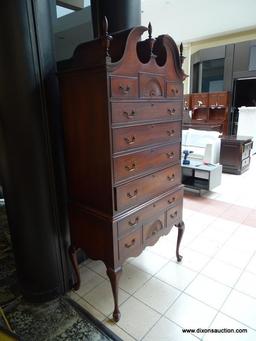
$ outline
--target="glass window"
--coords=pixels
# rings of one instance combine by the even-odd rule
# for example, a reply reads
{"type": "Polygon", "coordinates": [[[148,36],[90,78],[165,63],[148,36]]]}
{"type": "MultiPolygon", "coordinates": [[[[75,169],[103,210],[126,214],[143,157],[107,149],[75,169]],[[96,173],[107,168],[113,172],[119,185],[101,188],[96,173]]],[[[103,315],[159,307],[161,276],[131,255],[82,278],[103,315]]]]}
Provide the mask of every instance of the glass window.
{"type": "Polygon", "coordinates": [[[61,6],[58,6],[57,4],[56,8],[57,18],[59,18],[74,12],[75,11],[61,6]]]}
{"type": "Polygon", "coordinates": [[[218,59],[210,60],[202,62],[202,79],[201,88],[202,86],[201,92],[212,92],[223,91],[224,89],[224,58],[220,58],[222,59],[218,59]]]}

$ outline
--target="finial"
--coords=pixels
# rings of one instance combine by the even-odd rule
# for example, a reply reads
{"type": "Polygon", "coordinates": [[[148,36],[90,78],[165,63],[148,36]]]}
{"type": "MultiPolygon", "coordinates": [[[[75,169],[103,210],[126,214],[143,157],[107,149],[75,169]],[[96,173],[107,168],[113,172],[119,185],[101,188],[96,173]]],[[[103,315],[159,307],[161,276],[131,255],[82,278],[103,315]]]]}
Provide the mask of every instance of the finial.
{"type": "Polygon", "coordinates": [[[111,35],[108,34],[108,21],[106,16],[104,16],[102,28],[103,29],[102,34],[102,38],[105,42],[106,53],[106,57],[108,58],[110,57],[109,53],[110,41],[113,39],[111,35]]]}
{"type": "Polygon", "coordinates": [[[181,67],[183,63],[185,59],[185,57],[183,55],[183,44],[182,41],[179,48],[180,50],[180,59],[181,67]]]}
{"type": "Polygon", "coordinates": [[[152,38],[152,26],[150,21],[148,25],[148,32],[150,41],[152,38]]]}
{"type": "Polygon", "coordinates": [[[152,27],[151,22],[149,22],[148,27],[148,33],[149,37],[148,39],[150,46],[150,53],[151,57],[156,57],[153,53],[153,48],[155,40],[152,37],[152,27]]]}

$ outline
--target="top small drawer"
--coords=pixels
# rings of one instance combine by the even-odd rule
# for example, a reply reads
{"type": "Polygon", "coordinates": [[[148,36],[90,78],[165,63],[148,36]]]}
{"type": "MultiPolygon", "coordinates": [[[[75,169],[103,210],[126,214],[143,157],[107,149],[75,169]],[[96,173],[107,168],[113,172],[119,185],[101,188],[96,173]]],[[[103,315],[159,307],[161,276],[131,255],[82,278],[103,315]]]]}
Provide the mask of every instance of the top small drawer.
{"type": "Polygon", "coordinates": [[[110,79],[111,97],[122,98],[126,99],[127,98],[137,98],[138,96],[138,82],[137,78],[133,77],[126,77],[116,76],[114,77],[110,77],[110,79]]]}
{"type": "Polygon", "coordinates": [[[176,98],[181,98],[183,94],[183,87],[182,83],[178,82],[172,82],[168,81],[167,83],[166,90],[166,95],[167,97],[176,98]]]}
{"type": "Polygon", "coordinates": [[[164,85],[164,77],[160,75],[141,73],[139,75],[140,93],[140,97],[143,98],[148,98],[152,99],[157,98],[161,98],[165,96],[164,85]]]}

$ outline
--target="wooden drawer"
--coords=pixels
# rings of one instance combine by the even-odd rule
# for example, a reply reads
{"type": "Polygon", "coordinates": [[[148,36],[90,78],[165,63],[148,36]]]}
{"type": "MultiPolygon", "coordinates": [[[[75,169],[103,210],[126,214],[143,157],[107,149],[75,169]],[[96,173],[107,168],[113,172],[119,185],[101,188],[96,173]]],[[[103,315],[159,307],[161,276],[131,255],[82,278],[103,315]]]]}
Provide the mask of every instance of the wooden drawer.
{"type": "Polygon", "coordinates": [[[176,141],[180,139],[181,131],[181,122],[172,122],[170,123],[162,123],[131,127],[113,129],[113,151],[116,152],[126,150],[133,148],[140,147],[147,145],[151,145],[164,142],[172,142],[176,141]]]}
{"type": "Polygon", "coordinates": [[[169,97],[174,98],[178,98],[182,97],[183,93],[183,84],[178,82],[167,82],[166,85],[166,96],[169,97]]]}
{"type": "Polygon", "coordinates": [[[118,242],[119,259],[121,262],[127,258],[135,255],[140,252],[142,245],[142,230],[140,229],[120,239],[118,242]]]}
{"type": "Polygon", "coordinates": [[[161,236],[164,229],[166,225],[165,220],[165,213],[162,213],[161,215],[155,218],[151,221],[144,224],[143,225],[143,244],[148,244],[153,243],[161,236]]]}
{"type": "Polygon", "coordinates": [[[170,227],[176,224],[182,220],[182,206],[181,204],[176,206],[172,208],[170,208],[167,212],[167,227],[170,227]]]}
{"type": "Polygon", "coordinates": [[[140,97],[145,98],[157,98],[165,96],[164,82],[164,77],[160,76],[161,75],[150,74],[146,74],[140,73],[139,75],[139,79],[140,97]]]}
{"type": "Polygon", "coordinates": [[[242,158],[241,156],[242,160],[243,160],[249,157],[250,155],[250,149],[245,149],[242,154],[242,158]]]}
{"type": "Polygon", "coordinates": [[[152,102],[112,102],[112,123],[121,123],[143,121],[149,120],[172,119],[177,119],[181,118],[182,106],[182,101],[171,101],[162,103],[152,102]]]}
{"type": "Polygon", "coordinates": [[[134,98],[138,97],[138,82],[137,78],[127,77],[120,77],[116,76],[114,77],[110,77],[110,81],[111,95],[112,97],[121,98],[134,98]]]}
{"type": "Polygon", "coordinates": [[[248,166],[249,168],[250,162],[250,157],[248,157],[242,161],[241,166],[241,170],[243,170],[247,168],[248,166]]]}
{"type": "Polygon", "coordinates": [[[115,181],[119,181],[125,179],[138,175],[146,171],[151,169],[158,168],[166,166],[171,163],[177,163],[180,159],[180,143],[179,143],[152,148],[148,150],[127,155],[118,157],[114,159],[114,177],[115,181]]]}
{"type": "Polygon", "coordinates": [[[244,159],[250,156],[250,154],[253,144],[253,142],[251,142],[243,144],[242,149],[242,159],[244,159]]]}
{"type": "Polygon", "coordinates": [[[120,237],[128,233],[132,232],[132,230],[136,229],[143,224],[143,222],[158,214],[167,208],[177,204],[181,200],[183,196],[183,187],[168,194],[163,198],[149,205],[142,209],[141,209],[121,220],[117,224],[118,232],[118,236],[120,237]]]}
{"type": "Polygon", "coordinates": [[[181,169],[180,165],[176,165],[171,167],[154,173],[137,180],[135,180],[127,184],[119,186],[115,188],[115,192],[116,206],[117,210],[121,210],[133,206],[137,205],[160,194],[165,192],[181,182],[181,169]]]}

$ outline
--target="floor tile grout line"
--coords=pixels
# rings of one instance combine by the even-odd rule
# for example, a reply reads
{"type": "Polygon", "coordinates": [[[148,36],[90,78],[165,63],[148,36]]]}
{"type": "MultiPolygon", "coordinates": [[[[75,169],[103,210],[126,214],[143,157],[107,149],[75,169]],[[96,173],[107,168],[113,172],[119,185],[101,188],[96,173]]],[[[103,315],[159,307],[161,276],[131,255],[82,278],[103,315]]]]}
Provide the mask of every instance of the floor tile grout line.
{"type": "MultiPolygon", "coordinates": [[[[79,299],[84,301],[85,301],[85,302],[99,313],[103,315],[104,316],[104,320],[103,321],[107,318],[108,315],[105,314],[96,307],[89,302],[84,298],[79,299]]],[[[91,313],[97,320],[99,319],[97,318],[91,313]]]]}
{"type": "MultiPolygon", "coordinates": [[[[180,297],[185,293],[187,295],[200,302],[217,311],[216,314],[213,319],[209,325],[210,327],[213,322],[218,314],[219,313],[221,312],[220,308],[219,310],[200,300],[185,292],[187,288],[198,276],[213,258],[215,258],[215,253],[202,268],[197,274],[194,278],[182,291],[181,290],[158,278],[159,280],[168,285],[182,292],[180,292],[180,293],[176,298],[165,311],[164,313],[161,313],[150,306],[143,301],[133,295],[140,289],[137,289],[131,296],[138,300],[162,316],[166,317],[165,314],[178,299],[180,297]]],[[[230,290],[230,291],[226,298],[221,306],[222,307],[231,293],[233,289],[233,288],[222,283],[219,284],[221,284],[231,289],[230,290]]],[[[253,254],[248,262],[245,266],[240,275],[235,283],[238,281],[244,271],[244,270],[251,260],[253,258],[254,254],[253,254]]],[[[149,280],[155,277],[157,273],[153,275],[152,275],[140,288],[144,286],[149,280]]],[[[227,242],[239,227],[239,226],[231,233],[230,237],[227,240],[223,245],[227,242]]],[[[160,268],[158,272],[165,266],[170,262],[172,262],[172,260],[170,260],[170,261],[161,268],[160,268]]],[[[144,338],[149,332],[153,327],[152,325],[152,328],[142,337],[144,338]]],[[[156,323],[154,325],[159,321],[161,317],[160,317],[156,323]]],[[[218,281],[214,280],[213,281],[220,283],[218,281]]],[[[204,277],[205,275],[202,274],[204,277]]],[[[218,253],[219,249],[217,252],[218,253]]]]}
{"type": "MultiPolygon", "coordinates": [[[[238,223],[239,224],[238,226],[227,239],[223,244],[219,250],[215,253],[209,257],[209,255],[206,256],[210,258],[209,259],[199,272],[198,270],[197,272],[198,274],[197,275],[188,285],[188,287],[199,274],[200,273],[202,274],[203,269],[208,265],[211,260],[215,259],[216,255],[226,244],[231,238],[235,232],[239,227],[239,225],[243,224],[245,220],[246,220],[250,213],[249,211],[248,214],[244,219],[244,220],[238,223]]],[[[229,294],[228,297],[231,294],[232,290],[237,290],[233,288],[237,283],[241,277],[244,273],[246,268],[250,262],[254,255],[255,254],[252,254],[246,265],[243,268],[240,274],[235,283],[231,289],[229,294]]],[[[154,278],[159,271],[170,262],[172,261],[173,263],[173,259],[169,259],[167,263],[162,266],[154,275],[150,274],[150,278],[145,282],[144,283],[141,287],[147,283],[150,279],[154,278]]],[[[187,247],[192,241],[193,240],[202,234],[209,226],[209,224],[208,224],[205,229],[204,229],[195,236],[186,246],[187,247]]],[[[139,288],[137,288],[135,292],[132,294],[128,293],[129,296],[123,303],[129,299],[129,297],[134,295],[137,290],[138,292],[139,288]]],[[[219,216],[215,216],[215,220],[214,221],[219,218],[225,219],[220,215],[219,216]]],[[[228,315],[222,312],[221,312],[220,308],[213,320],[213,322],[215,318],[219,312],[220,312],[228,316],[228,315]]],[[[185,288],[176,299],[182,295],[186,289],[187,288],[185,288]]],[[[104,278],[104,280],[108,280],[105,277],[101,276],[101,274],[95,271],[97,274],[104,278]]],[[[182,265],[182,266],[192,270],[195,271],[195,270],[190,268],[185,265],[182,265]]],[[[226,264],[232,265],[231,264],[222,260],[219,261],[221,261],[226,264]]],[[[223,307],[223,304],[224,306],[226,300],[225,299],[221,307],[223,307]]],[[[251,297],[251,296],[247,294],[242,292],[243,294],[249,296],[247,297],[251,297]]],[[[145,272],[144,270],[138,267],[139,270],[145,272]]],[[[170,286],[172,286],[170,284],[163,281],[166,284],[170,286]]],[[[236,205],[230,203],[229,207],[233,205],[236,205]]],[[[85,299],[84,298],[78,295],[81,299],[85,299]]],[[[93,269],[89,268],[89,269],[93,271],[93,269]]],[[[226,284],[220,283],[222,284],[227,286],[226,284]]],[[[169,309],[171,308],[169,307],[165,312],[169,309]]],[[[197,251],[193,249],[192,249],[190,250],[197,251]]],[[[203,273],[203,275],[207,277],[207,275],[204,275],[203,273]]],[[[145,304],[143,301],[141,302],[144,304],[145,304]]],[[[231,219],[227,219],[225,220],[229,220],[231,219]]],[[[136,267],[136,266],[132,264],[132,265],[136,267]]],[[[163,256],[160,257],[164,258],[163,256]]],[[[173,287],[176,289],[178,288],[173,287]]],[[[239,290],[236,291],[240,292],[239,290]]],[[[209,200],[214,200],[212,199],[211,199],[209,200]]],[[[217,279],[216,282],[218,282],[217,279]]],[[[232,318],[234,319],[235,318],[231,317],[232,318]]],[[[240,321],[239,321],[240,323],[242,322],[240,321]]]]}
{"type": "Polygon", "coordinates": [[[128,332],[120,326],[115,322],[113,320],[110,316],[112,316],[111,313],[105,318],[107,319],[103,320],[107,322],[109,321],[113,322],[111,323],[116,326],[132,338],[133,340],[138,341],[139,341],[138,339],[133,336],[128,332]]]}
{"type": "MultiPolygon", "coordinates": [[[[253,258],[256,253],[255,251],[254,253],[251,257],[247,264],[245,265],[237,279],[230,291],[229,293],[226,297],[222,304],[218,310],[218,311],[215,317],[211,323],[210,326],[211,326],[214,321],[219,313],[225,314],[227,316],[233,319],[234,319],[233,317],[226,314],[221,310],[227,301],[233,291],[236,290],[235,287],[235,286],[238,282],[242,276],[245,271],[245,269],[250,262],[252,258],[253,258]]],[[[242,324],[245,324],[241,321],[235,320],[242,324]]],[[[256,329],[252,328],[248,326],[251,329],[256,331],[256,329]]]]}

